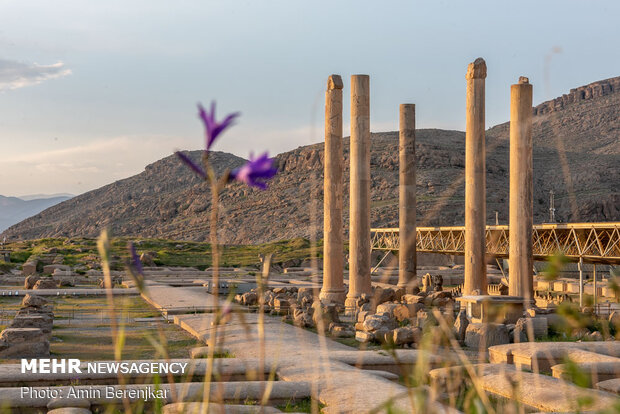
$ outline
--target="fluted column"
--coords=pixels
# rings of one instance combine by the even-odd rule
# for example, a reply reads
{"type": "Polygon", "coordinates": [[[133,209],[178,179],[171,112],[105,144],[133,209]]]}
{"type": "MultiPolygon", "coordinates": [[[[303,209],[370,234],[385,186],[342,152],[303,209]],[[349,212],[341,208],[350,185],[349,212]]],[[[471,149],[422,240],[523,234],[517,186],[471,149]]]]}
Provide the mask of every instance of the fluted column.
{"type": "Polygon", "coordinates": [[[510,180],[509,243],[509,295],[523,297],[527,307],[533,298],[533,267],[532,244],[533,209],[533,165],[532,132],[532,86],[527,78],[520,76],[519,83],[511,86],[510,150],[510,180]]]}
{"type": "Polygon", "coordinates": [[[350,209],[349,250],[349,289],[345,305],[349,307],[354,306],[357,299],[363,293],[371,294],[370,261],[370,116],[369,75],[352,75],[351,80],[351,126],[350,149],[350,209]]]}
{"type": "Polygon", "coordinates": [[[487,70],[485,60],[479,58],[469,64],[466,76],[467,81],[466,104],[465,193],[465,276],[463,294],[468,295],[477,289],[482,295],[487,294],[486,266],[485,253],[485,219],[486,215],[485,162],[485,81],[487,70]]]}
{"type": "Polygon", "coordinates": [[[399,237],[400,241],[399,252],[399,273],[398,286],[411,290],[416,277],[416,171],[415,148],[415,104],[400,104],[399,153],[399,237]]]}
{"type": "Polygon", "coordinates": [[[344,264],[343,251],[343,152],[342,141],[343,129],[342,106],[342,95],[343,83],[340,75],[331,75],[328,80],[326,95],[325,112],[324,180],[324,233],[323,284],[320,294],[320,300],[324,303],[344,303],[345,297],[343,279],[344,264]]]}

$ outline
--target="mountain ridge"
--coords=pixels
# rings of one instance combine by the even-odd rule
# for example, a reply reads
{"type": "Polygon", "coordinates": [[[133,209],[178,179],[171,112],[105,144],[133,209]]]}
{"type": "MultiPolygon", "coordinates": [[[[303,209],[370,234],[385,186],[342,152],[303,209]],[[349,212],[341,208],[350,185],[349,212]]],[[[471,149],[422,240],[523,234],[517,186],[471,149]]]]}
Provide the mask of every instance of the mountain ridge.
{"type": "Polygon", "coordinates": [[[19,222],[44,210],[63,201],[70,199],[70,197],[62,195],[60,196],[52,196],[44,198],[36,198],[24,199],[20,197],[8,196],[0,195],[0,232],[19,222]]]}
{"type": "MultiPolygon", "coordinates": [[[[545,222],[548,217],[548,196],[550,189],[556,193],[556,215],[563,221],[620,221],[620,76],[572,89],[570,93],[533,107],[534,175],[534,222],[545,222]]],[[[70,237],[77,236],[95,237],[105,227],[110,227],[115,235],[195,240],[206,240],[208,236],[208,213],[210,198],[204,184],[172,155],[148,165],[142,173],[107,185],[50,208],[6,230],[8,238],[70,237]]],[[[263,192],[236,184],[230,185],[221,195],[222,212],[218,235],[223,243],[257,243],[297,237],[321,237],[322,227],[323,143],[304,146],[276,155],[280,172],[270,183],[270,188],[263,192]]],[[[422,128],[416,132],[417,190],[418,225],[462,225],[464,202],[464,132],[422,128]]],[[[398,221],[398,131],[371,134],[371,219],[373,227],[395,227],[398,221]]],[[[487,223],[495,223],[495,211],[499,211],[500,223],[506,223],[508,214],[509,126],[507,122],[487,129],[487,223]]],[[[211,158],[218,172],[239,166],[244,160],[231,154],[214,152],[211,158]]],[[[345,174],[344,182],[345,230],[348,219],[348,136],[343,139],[345,174]]],[[[200,151],[190,151],[190,155],[197,161],[200,157],[200,151]]]]}

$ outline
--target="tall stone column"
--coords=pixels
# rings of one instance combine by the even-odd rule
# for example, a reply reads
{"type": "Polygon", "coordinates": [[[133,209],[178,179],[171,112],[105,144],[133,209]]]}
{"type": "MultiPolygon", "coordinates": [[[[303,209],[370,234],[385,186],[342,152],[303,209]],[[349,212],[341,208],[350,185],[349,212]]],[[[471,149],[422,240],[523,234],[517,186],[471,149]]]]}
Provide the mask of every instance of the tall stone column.
{"type": "Polygon", "coordinates": [[[349,236],[349,290],[345,303],[346,307],[353,307],[357,299],[362,293],[371,294],[370,261],[370,116],[369,75],[352,75],[351,80],[351,126],[350,149],[350,213],[349,236]]]}
{"type": "Polygon", "coordinates": [[[510,150],[509,241],[509,295],[523,297],[527,307],[533,299],[533,267],[532,244],[533,208],[533,160],[532,137],[532,86],[527,78],[520,76],[519,83],[511,86],[510,150]]]}
{"type": "Polygon", "coordinates": [[[482,58],[478,58],[474,62],[469,64],[466,76],[467,81],[466,104],[465,193],[465,277],[463,295],[469,295],[475,290],[479,290],[480,294],[487,295],[487,287],[485,249],[486,240],[485,235],[486,200],[485,159],[485,80],[487,72],[486,63],[482,58]]]}
{"type": "Polygon", "coordinates": [[[399,253],[399,273],[398,286],[411,290],[416,277],[416,171],[415,148],[415,104],[400,104],[399,158],[399,236],[400,240],[399,253]]]}
{"type": "Polygon", "coordinates": [[[328,80],[326,95],[325,112],[324,180],[324,240],[323,285],[319,296],[322,303],[344,303],[345,297],[343,279],[344,264],[343,251],[343,151],[342,143],[343,133],[342,101],[343,97],[343,83],[340,75],[331,75],[328,80]]]}

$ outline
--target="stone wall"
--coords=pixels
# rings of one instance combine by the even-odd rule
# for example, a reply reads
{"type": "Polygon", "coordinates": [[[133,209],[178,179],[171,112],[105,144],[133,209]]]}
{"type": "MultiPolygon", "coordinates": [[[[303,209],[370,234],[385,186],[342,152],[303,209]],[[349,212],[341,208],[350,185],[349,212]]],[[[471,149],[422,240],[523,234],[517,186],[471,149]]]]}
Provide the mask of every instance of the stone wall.
{"type": "Polygon", "coordinates": [[[563,109],[566,106],[574,103],[620,92],[620,77],[617,77],[595,82],[587,85],[572,89],[568,93],[549,101],[544,102],[533,109],[533,115],[542,115],[563,109]]]}
{"type": "Polygon", "coordinates": [[[27,358],[38,358],[49,357],[50,353],[50,341],[53,324],[53,311],[52,307],[47,300],[39,296],[31,295],[26,295],[22,302],[22,306],[6,329],[0,332],[0,358],[8,359],[27,358]]]}

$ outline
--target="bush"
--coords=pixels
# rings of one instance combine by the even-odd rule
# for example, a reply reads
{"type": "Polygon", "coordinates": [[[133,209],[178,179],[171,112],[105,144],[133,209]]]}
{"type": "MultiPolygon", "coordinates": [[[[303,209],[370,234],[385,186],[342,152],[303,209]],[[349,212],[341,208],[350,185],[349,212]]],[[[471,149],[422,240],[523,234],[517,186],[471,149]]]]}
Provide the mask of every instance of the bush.
{"type": "Polygon", "coordinates": [[[0,260],[0,272],[4,272],[2,273],[9,272],[14,268],[15,268],[15,265],[12,263],[8,263],[0,260]]]}

